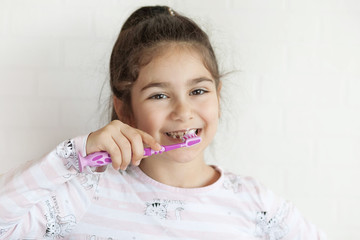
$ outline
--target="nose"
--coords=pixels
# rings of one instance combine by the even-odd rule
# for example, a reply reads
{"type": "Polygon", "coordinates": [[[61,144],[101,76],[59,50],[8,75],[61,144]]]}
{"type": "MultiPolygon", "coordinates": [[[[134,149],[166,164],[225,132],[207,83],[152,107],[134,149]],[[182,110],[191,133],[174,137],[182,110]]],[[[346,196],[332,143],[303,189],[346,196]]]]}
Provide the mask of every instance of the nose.
{"type": "Polygon", "coordinates": [[[190,103],[184,100],[178,100],[172,105],[174,105],[171,113],[171,119],[177,121],[185,121],[189,120],[193,118],[193,112],[192,107],[190,103]]]}

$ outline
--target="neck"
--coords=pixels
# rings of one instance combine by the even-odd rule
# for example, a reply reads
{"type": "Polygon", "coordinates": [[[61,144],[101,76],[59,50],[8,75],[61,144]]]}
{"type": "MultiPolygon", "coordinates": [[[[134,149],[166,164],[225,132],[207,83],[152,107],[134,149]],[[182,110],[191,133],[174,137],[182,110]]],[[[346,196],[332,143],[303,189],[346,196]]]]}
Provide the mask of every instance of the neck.
{"type": "Polygon", "coordinates": [[[164,184],[171,186],[185,188],[195,188],[204,187],[209,185],[215,182],[221,175],[212,167],[206,164],[203,160],[199,161],[195,161],[183,163],[170,161],[167,159],[161,159],[157,158],[153,159],[147,158],[143,159],[140,165],[141,170],[147,175],[153,179],[164,184]]]}

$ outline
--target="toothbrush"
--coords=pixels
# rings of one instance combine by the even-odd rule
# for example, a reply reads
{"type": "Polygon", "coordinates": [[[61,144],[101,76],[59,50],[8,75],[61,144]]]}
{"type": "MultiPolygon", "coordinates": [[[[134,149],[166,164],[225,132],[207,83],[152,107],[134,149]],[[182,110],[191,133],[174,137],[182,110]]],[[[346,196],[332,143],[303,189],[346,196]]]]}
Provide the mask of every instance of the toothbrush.
{"type": "MultiPolygon", "coordinates": [[[[86,166],[93,167],[98,167],[112,163],[111,159],[110,154],[105,151],[100,151],[102,152],[97,152],[90,154],[85,157],[82,157],[79,153],[79,172],[83,172],[83,171],[86,166]]],[[[191,132],[186,134],[182,137],[183,142],[177,144],[169,145],[162,145],[162,146],[161,150],[157,151],[154,150],[150,148],[145,148],[144,151],[144,156],[150,156],[156,154],[158,154],[179,148],[188,147],[195,145],[201,142],[201,137],[198,137],[195,133],[191,132]]]]}

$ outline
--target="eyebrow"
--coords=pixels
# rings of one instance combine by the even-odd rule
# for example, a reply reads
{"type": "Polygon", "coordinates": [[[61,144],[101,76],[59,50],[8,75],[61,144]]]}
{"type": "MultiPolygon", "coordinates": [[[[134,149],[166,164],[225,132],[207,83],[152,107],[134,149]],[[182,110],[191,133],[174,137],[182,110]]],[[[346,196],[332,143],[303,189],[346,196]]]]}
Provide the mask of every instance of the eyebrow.
{"type": "Polygon", "coordinates": [[[214,83],[214,80],[210,78],[204,77],[200,77],[198,78],[192,79],[189,84],[190,85],[196,84],[201,82],[205,82],[203,81],[207,82],[214,83]]]}
{"type": "Polygon", "coordinates": [[[145,91],[146,89],[155,87],[160,88],[167,88],[165,87],[169,86],[169,84],[165,82],[154,82],[150,83],[144,86],[141,90],[141,91],[145,91]]]}
{"type": "MultiPolygon", "coordinates": [[[[155,87],[160,88],[164,88],[169,87],[170,84],[166,82],[153,82],[144,86],[140,91],[145,91],[147,89],[155,87]]],[[[203,82],[207,82],[214,83],[214,80],[210,78],[204,77],[198,77],[200,78],[196,78],[189,81],[187,85],[191,85],[189,86],[203,82]]]]}

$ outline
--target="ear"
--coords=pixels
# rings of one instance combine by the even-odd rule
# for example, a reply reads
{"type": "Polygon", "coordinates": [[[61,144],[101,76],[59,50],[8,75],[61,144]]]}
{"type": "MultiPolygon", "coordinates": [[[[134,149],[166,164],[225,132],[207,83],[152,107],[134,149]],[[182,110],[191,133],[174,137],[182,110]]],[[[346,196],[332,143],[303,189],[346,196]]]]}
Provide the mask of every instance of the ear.
{"type": "Polygon", "coordinates": [[[117,118],[120,118],[123,106],[123,102],[115,96],[113,96],[113,103],[114,111],[115,111],[117,116],[119,117],[117,118]]]}
{"type": "Polygon", "coordinates": [[[122,100],[121,100],[115,96],[113,96],[113,106],[117,116],[120,121],[122,121],[122,122],[132,126],[133,124],[132,117],[131,117],[132,115],[131,111],[129,111],[122,100]]]}

